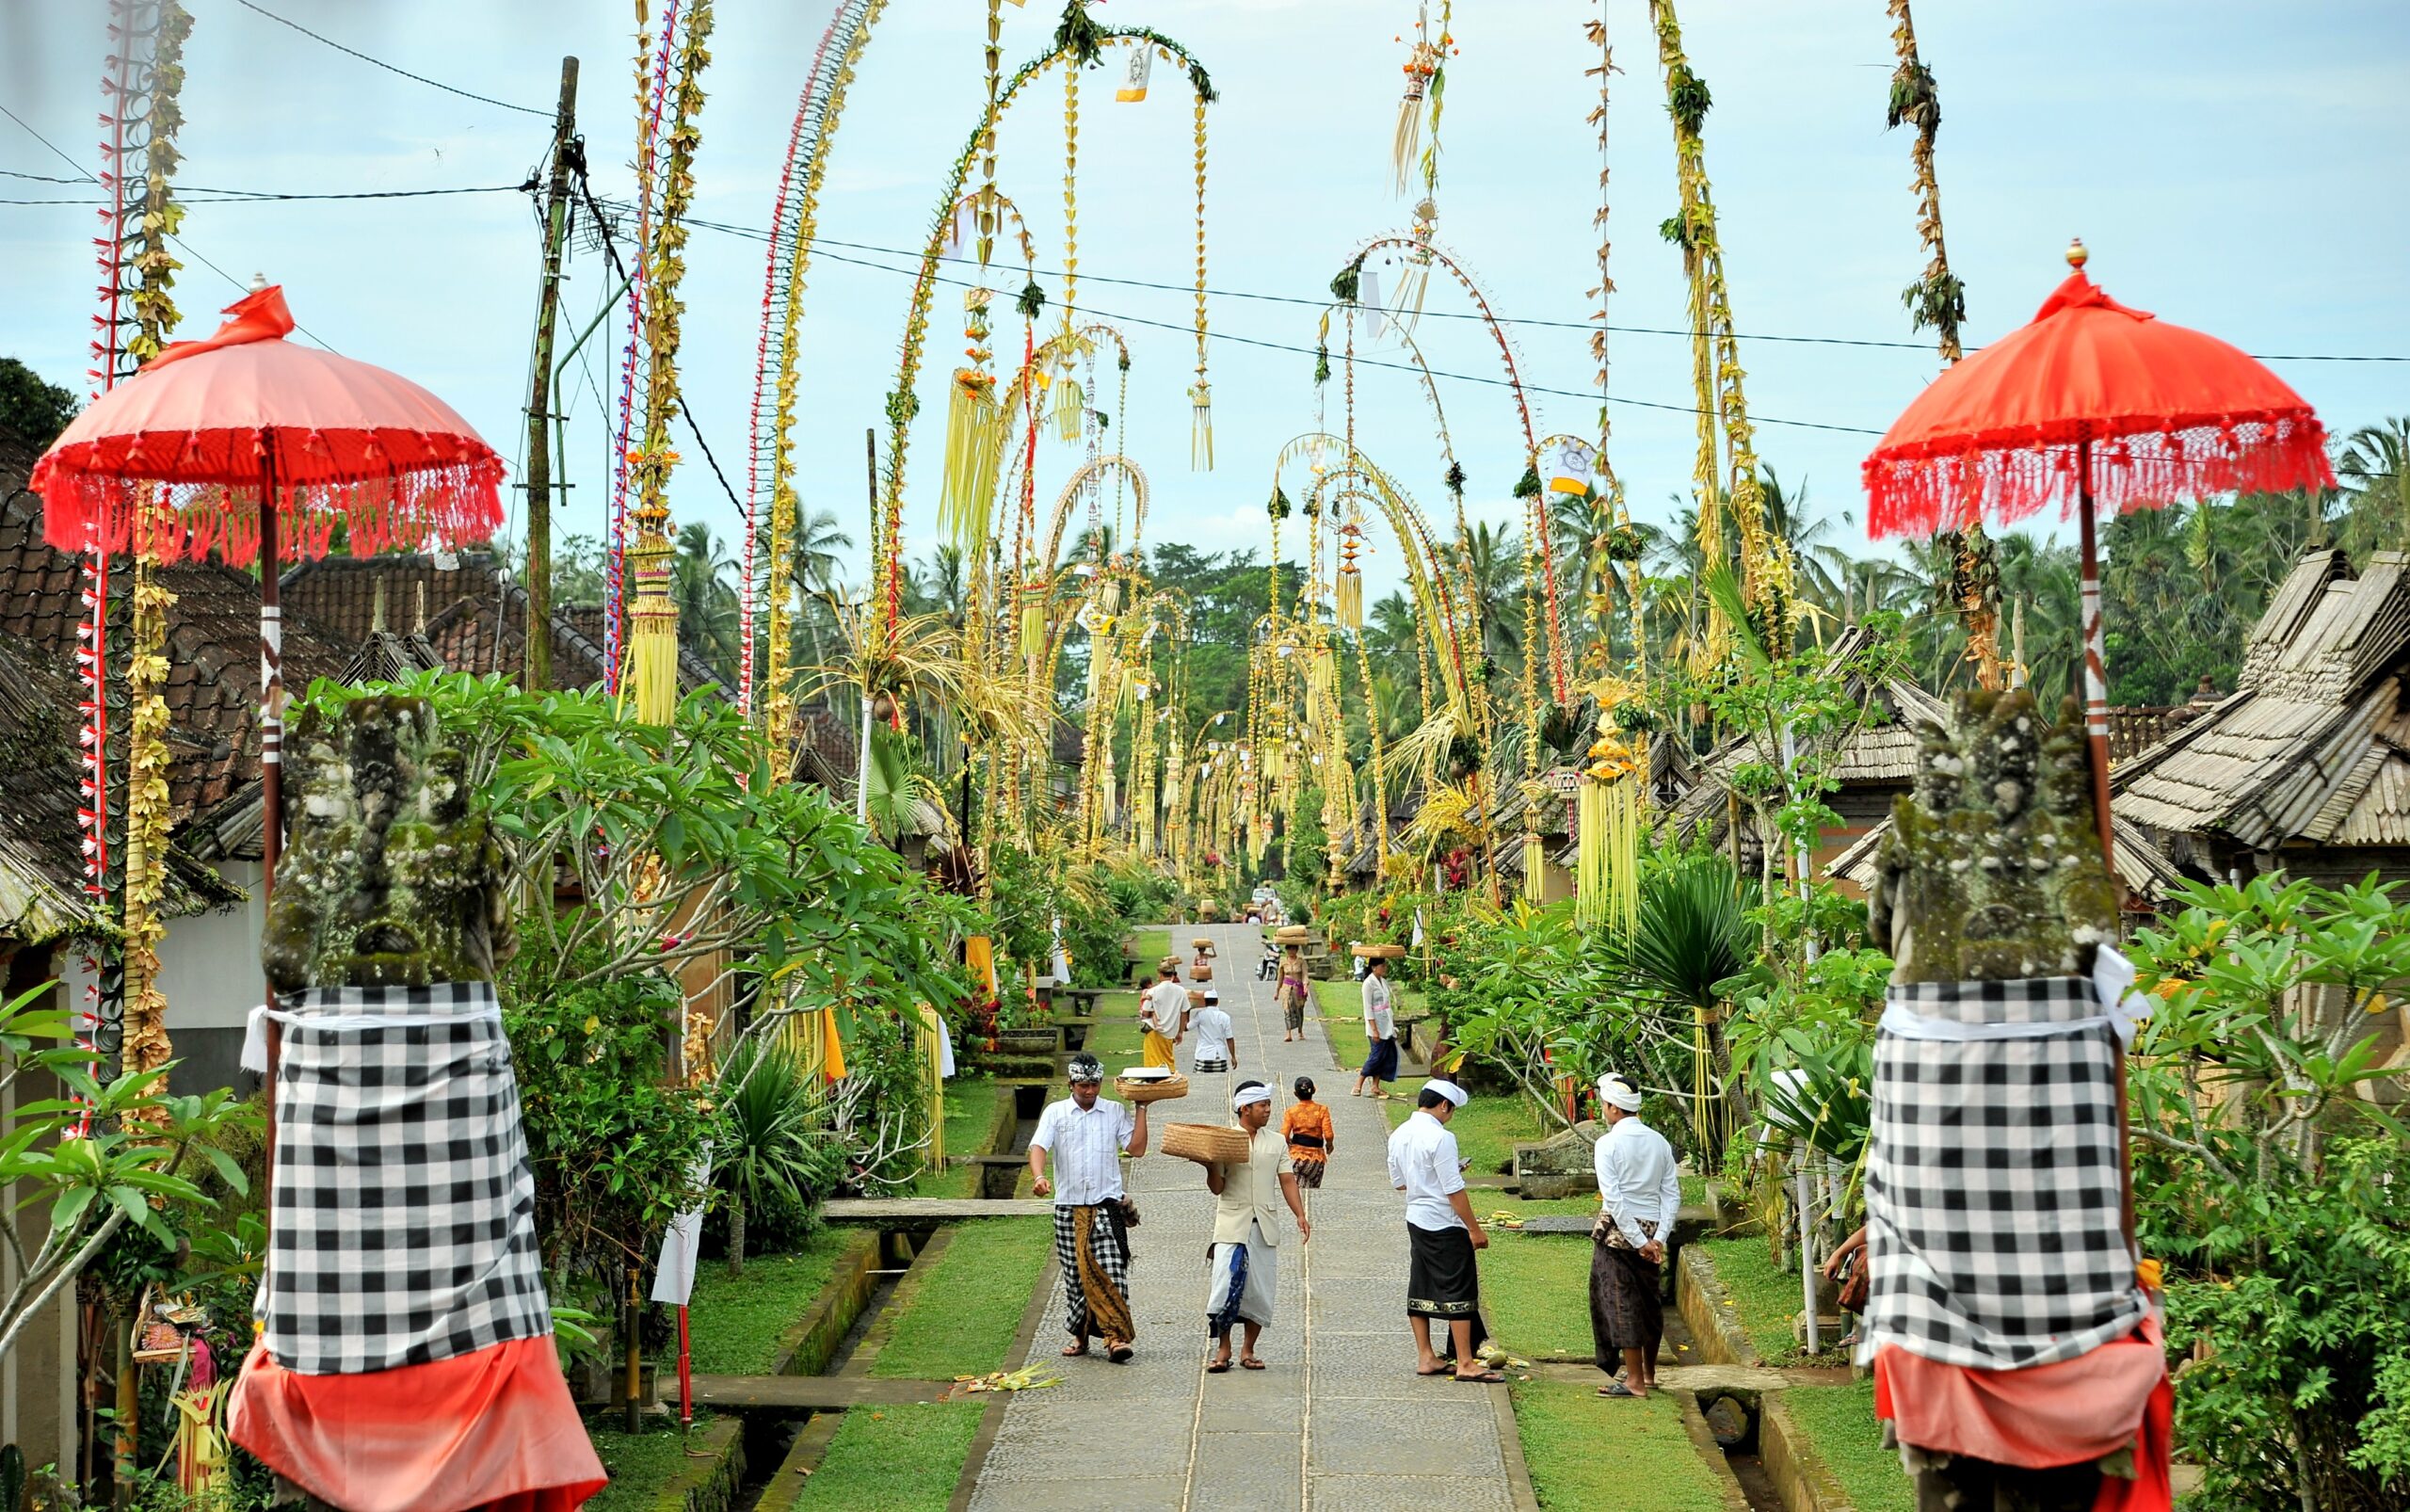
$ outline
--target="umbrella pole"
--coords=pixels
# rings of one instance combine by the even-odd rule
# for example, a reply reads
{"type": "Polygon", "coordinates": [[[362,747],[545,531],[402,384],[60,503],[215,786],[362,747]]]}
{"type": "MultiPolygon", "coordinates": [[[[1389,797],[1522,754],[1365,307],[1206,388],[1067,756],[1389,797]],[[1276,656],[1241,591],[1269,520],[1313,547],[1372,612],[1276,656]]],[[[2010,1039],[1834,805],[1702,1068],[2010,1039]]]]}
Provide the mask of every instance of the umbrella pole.
{"type": "MultiPolygon", "coordinates": [[[[281,855],[283,809],[281,776],[281,644],[279,568],[281,557],[273,445],[265,459],[262,480],[259,530],[261,667],[262,900],[264,920],[281,855]]],[[[266,1066],[263,1084],[266,1090],[264,1139],[265,1178],[273,1183],[276,1146],[275,1091],[281,1050],[281,1025],[271,1016],[265,1024],[266,1066]]],[[[272,1006],[277,1001],[272,984],[267,985],[265,1002],[272,1006]]],[[[268,1204],[268,1223],[274,1225],[273,1198],[268,1204]]]]}
{"type": "MultiPolygon", "coordinates": [[[[2096,525],[2090,478],[2090,444],[2088,439],[2079,442],[2079,505],[2085,721],[2096,820],[2110,882],[2122,905],[2124,890],[2116,876],[2109,774],[2110,761],[2106,723],[2105,644],[2096,525]]],[[[2135,1249],[2135,1229],[2126,1067],[2122,1050],[2116,1058],[2115,1090],[2119,1128],[2121,1224],[2129,1251],[2135,1249]]]]}

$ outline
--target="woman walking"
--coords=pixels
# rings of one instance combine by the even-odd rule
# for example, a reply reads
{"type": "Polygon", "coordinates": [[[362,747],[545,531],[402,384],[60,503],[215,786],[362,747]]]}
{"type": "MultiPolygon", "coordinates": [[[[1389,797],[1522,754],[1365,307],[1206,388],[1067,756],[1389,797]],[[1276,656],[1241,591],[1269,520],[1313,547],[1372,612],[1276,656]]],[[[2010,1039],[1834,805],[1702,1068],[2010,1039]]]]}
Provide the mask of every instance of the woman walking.
{"type": "Polygon", "coordinates": [[[1330,1109],[1315,1101],[1316,1087],[1310,1077],[1297,1076],[1293,1085],[1293,1102],[1284,1113],[1281,1130],[1290,1159],[1290,1167],[1300,1188],[1320,1189],[1328,1160],[1335,1151],[1335,1131],[1330,1109]]]}
{"type": "Polygon", "coordinates": [[[1309,989],[1306,967],[1301,946],[1293,944],[1283,949],[1280,958],[1276,997],[1282,1008],[1284,1026],[1284,1043],[1304,1037],[1303,1020],[1309,989]]]}
{"type": "Polygon", "coordinates": [[[1362,1096],[1366,1082],[1371,1081],[1375,1097],[1387,1096],[1383,1084],[1397,1080],[1399,1060],[1387,957],[1374,957],[1362,984],[1362,1010],[1369,1050],[1350,1096],[1362,1096]]]}

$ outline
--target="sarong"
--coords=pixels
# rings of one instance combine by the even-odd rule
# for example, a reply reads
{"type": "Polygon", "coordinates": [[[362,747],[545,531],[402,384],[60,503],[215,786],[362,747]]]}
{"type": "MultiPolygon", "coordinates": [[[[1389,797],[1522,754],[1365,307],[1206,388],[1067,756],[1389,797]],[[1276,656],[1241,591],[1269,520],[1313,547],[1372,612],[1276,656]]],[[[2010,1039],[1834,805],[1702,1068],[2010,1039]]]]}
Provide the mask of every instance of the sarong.
{"type": "MultiPolygon", "coordinates": [[[[1475,1254],[1469,1232],[1459,1228],[1430,1230],[1409,1222],[1410,1263],[1406,1313],[1450,1323],[1470,1322],[1471,1329],[1471,1346],[1476,1353],[1487,1338],[1479,1307],[1479,1281],[1475,1254]]],[[[1441,1357],[1454,1356],[1452,1329],[1446,1338],[1433,1341],[1441,1357]]]]}
{"type": "Polygon", "coordinates": [[[1209,1246],[1210,1286],[1206,1311],[1209,1336],[1223,1339],[1241,1321],[1267,1327],[1272,1320],[1277,1286],[1277,1249],[1264,1242],[1260,1224],[1251,1223],[1246,1243],[1218,1243],[1209,1246]]]}
{"type": "Polygon", "coordinates": [[[1057,1259],[1065,1283],[1067,1333],[1084,1342],[1091,1337],[1111,1341],[1134,1342],[1136,1330],[1127,1299],[1132,1254],[1117,1198],[1090,1206],[1057,1205],[1053,1211],[1057,1259]]]}
{"type": "MultiPolygon", "coordinates": [[[[1589,1306],[1594,1337],[1595,1363],[1610,1375],[1621,1368],[1621,1350],[1642,1349],[1645,1359],[1653,1360],[1663,1339],[1662,1264],[1643,1259],[1611,1220],[1602,1214],[1593,1231],[1594,1244],[1589,1286],[1589,1306]]],[[[1659,1226],[1655,1221],[1642,1220],[1640,1226],[1647,1238],[1655,1239],[1659,1226]]]]}
{"type": "Polygon", "coordinates": [[[1318,1190],[1322,1184],[1327,1163],[1326,1158],[1309,1159],[1293,1156],[1289,1166],[1300,1187],[1318,1190]]]}
{"type": "Polygon", "coordinates": [[[1173,1042],[1150,1026],[1143,1031],[1143,1064],[1148,1067],[1176,1070],[1176,1054],[1173,1042]]]}
{"type": "Polygon", "coordinates": [[[1398,1079],[1399,1054],[1397,1040],[1391,1037],[1372,1041],[1368,1054],[1359,1070],[1359,1075],[1382,1082],[1392,1082],[1398,1079]]]}

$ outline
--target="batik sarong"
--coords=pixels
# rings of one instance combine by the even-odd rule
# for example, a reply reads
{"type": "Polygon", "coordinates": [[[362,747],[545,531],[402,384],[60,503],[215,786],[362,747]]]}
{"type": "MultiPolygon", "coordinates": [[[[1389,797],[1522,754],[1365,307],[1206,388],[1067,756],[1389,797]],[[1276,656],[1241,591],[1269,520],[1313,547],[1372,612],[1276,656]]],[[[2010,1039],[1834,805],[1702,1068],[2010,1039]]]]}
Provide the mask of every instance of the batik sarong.
{"type": "Polygon", "coordinates": [[[1277,1288],[1277,1249],[1264,1242],[1260,1224],[1251,1223],[1246,1243],[1217,1243],[1209,1247],[1211,1279],[1207,1307],[1208,1334],[1217,1339],[1225,1338],[1242,1321],[1263,1327],[1271,1323],[1277,1288]]]}
{"type": "Polygon", "coordinates": [[[1136,1331],[1127,1298],[1132,1254],[1117,1198],[1088,1206],[1057,1205],[1054,1212],[1056,1251],[1066,1291],[1066,1329],[1074,1339],[1133,1342],[1136,1331]]]}
{"type": "MultiPolygon", "coordinates": [[[[1642,1349],[1645,1359],[1654,1359],[1663,1333],[1661,1263],[1646,1260],[1611,1219],[1602,1214],[1592,1231],[1594,1243],[1589,1283],[1589,1307],[1593,1329],[1595,1361],[1600,1370],[1612,1375],[1621,1368],[1622,1350],[1642,1349]]],[[[1639,1225],[1646,1239],[1655,1239],[1660,1226],[1653,1220],[1641,1220],[1639,1225]]]]}

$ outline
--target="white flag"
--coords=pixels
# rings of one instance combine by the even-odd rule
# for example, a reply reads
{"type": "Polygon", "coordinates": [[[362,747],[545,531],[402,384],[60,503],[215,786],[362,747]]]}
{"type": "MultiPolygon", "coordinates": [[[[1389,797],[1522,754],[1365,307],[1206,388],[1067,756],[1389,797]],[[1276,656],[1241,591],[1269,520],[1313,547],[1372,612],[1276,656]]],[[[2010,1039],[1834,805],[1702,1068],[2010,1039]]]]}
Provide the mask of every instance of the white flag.
{"type": "Polygon", "coordinates": [[[1385,331],[1387,316],[1380,296],[1377,270],[1367,266],[1360,271],[1358,301],[1364,313],[1368,339],[1378,341],[1385,331]]]}
{"type": "Polygon", "coordinates": [[[1418,907],[1414,915],[1414,925],[1411,943],[1413,947],[1420,948],[1424,944],[1425,937],[1422,909],[1418,907]]]}
{"type": "MultiPolygon", "coordinates": [[[[697,1267],[704,1206],[699,1204],[672,1217],[665,1234],[650,1300],[684,1308],[689,1301],[697,1267]]],[[[697,1187],[707,1189],[711,1178],[710,1152],[707,1145],[695,1176],[697,1187]]]]}
{"type": "Polygon", "coordinates": [[[1589,444],[1570,437],[1559,438],[1547,461],[1547,472],[1550,491],[1557,493],[1578,495],[1589,491],[1596,475],[1597,453],[1589,444]]]}
{"type": "Polygon", "coordinates": [[[1116,100],[1121,103],[1142,102],[1147,96],[1154,53],[1154,46],[1142,39],[1133,45],[1122,86],[1117,91],[1116,100]]]}

